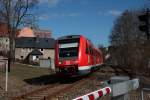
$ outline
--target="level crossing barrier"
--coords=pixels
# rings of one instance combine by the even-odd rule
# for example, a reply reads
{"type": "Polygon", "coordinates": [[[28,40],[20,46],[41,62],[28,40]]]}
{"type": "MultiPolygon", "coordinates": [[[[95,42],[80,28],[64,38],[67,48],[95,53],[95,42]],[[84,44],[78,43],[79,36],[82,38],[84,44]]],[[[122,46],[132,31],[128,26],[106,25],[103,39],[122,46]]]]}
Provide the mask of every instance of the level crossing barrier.
{"type": "Polygon", "coordinates": [[[87,94],[82,96],[75,99],[72,100],[94,100],[106,95],[111,93],[111,88],[108,86],[106,87],[93,92],[87,94]]]}
{"type": "Polygon", "coordinates": [[[135,79],[129,80],[129,78],[125,76],[126,77],[122,76],[114,76],[116,77],[112,77],[109,81],[105,81],[103,82],[103,86],[102,86],[103,88],[87,94],[82,96],[80,96],[72,100],[95,100],[102,97],[106,95],[110,95],[111,96],[111,100],[129,100],[130,97],[129,94],[130,91],[135,90],[139,87],[139,79],[135,79]]]}

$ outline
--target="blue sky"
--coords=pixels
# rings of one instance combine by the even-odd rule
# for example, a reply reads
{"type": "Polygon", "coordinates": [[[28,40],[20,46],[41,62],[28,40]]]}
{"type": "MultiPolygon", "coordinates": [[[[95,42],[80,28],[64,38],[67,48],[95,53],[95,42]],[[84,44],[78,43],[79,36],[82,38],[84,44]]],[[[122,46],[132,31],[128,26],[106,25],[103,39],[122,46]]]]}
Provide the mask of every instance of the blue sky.
{"type": "Polygon", "coordinates": [[[147,4],[148,0],[40,0],[39,4],[37,18],[38,16],[38,24],[40,28],[40,29],[44,29],[51,30],[52,32],[52,36],[56,39],[61,36],[73,34],[81,34],[88,38],[96,45],[101,44],[105,46],[109,46],[109,38],[108,38],[111,32],[114,20],[124,11],[128,9],[137,9],[142,7],[147,4]]]}

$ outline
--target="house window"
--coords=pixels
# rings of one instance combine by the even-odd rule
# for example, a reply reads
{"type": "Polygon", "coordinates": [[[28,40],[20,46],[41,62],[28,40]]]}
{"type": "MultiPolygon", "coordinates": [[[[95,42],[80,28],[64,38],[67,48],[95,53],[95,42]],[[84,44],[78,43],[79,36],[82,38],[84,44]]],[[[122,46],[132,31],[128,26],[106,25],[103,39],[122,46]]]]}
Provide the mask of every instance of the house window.
{"type": "Polygon", "coordinates": [[[23,56],[21,56],[21,59],[23,59],[23,56]]]}
{"type": "Polygon", "coordinates": [[[43,48],[41,48],[41,51],[43,51],[43,48]]]}
{"type": "Polygon", "coordinates": [[[36,58],[39,58],[37,55],[36,58]]]}

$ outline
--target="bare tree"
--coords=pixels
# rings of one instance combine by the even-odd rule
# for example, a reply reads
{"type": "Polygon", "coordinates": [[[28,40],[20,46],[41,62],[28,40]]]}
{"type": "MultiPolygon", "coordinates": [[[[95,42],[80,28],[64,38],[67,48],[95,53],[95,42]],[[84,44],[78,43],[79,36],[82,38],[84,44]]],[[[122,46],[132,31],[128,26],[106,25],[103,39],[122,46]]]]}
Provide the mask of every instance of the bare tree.
{"type": "Polygon", "coordinates": [[[127,67],[132,71],[132,73],[145,72],[147,71],[147,66],[148,60],[150,56],[149,52],[150,48],[149,48],[147,39],[146,34],[140,31],[138,27],[139,25],[138,15],[143,11],[141,10],[131,11],[127,10],[120,16],[118,18],[115,22],[113,27],[112,32],[110,36],[110,40],[111,46],[115,48],[111,55],[114,61],[112,62],[118,65],[120,65],[124,68],[128,68],[127,67]],[[141,70],[141,66],[143,66],[143,67],[141,70]]]}
{"type": "Polygon", "coordinates": [[[9,55],[8,60],[9,64],[9,68],[8,68],[10,72],[10,65],[12,61],[13,63],[15,56],[15,40],[16,34],[18,27],[20,27],[22,25],[28,24],[32,24],[34,17],[33,19],[33,14],[32,10],[38,2],[36,1],[38,0],[0,0],[0,21],[2,21],[7,24],[7,26],[9,37],[10,44],[9,47],[10,51],[9,49],[9,55]]]}

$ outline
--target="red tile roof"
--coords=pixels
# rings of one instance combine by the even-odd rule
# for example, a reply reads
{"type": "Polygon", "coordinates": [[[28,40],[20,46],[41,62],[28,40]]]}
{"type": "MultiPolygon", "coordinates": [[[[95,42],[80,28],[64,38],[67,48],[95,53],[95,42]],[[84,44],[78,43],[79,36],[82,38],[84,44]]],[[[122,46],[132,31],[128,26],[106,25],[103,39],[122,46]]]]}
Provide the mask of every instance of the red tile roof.
{"type": "Polygon", "coordinates": [[[8,36],[8,32],[7,25],[4,23],[0,23],[0,34],[1,38],[3,36],[5,36],[3,37],[8,36]]]}
{"type": "MultiPolygon", "coordinates": [[[[8,35],[8,31],[7,24],[6,23],[0,22],[0,37],[8,37],[9,33],[8,35]]],[[[16,33],[16,37],[17,36],[19,35],[19,30],[20,32],[19,28],[16,33]]]]}

